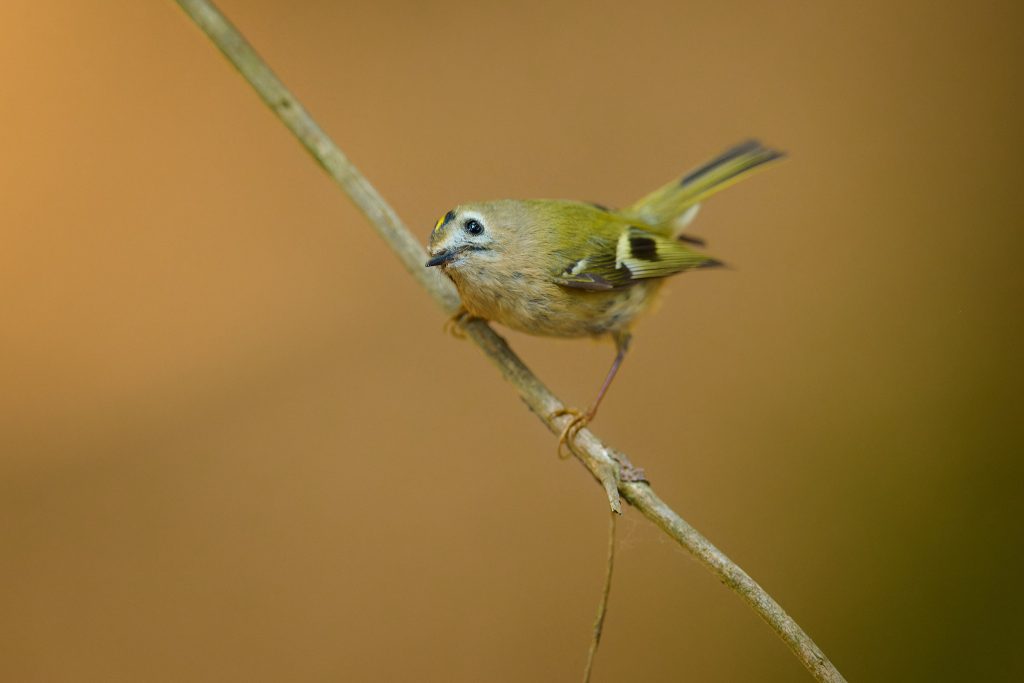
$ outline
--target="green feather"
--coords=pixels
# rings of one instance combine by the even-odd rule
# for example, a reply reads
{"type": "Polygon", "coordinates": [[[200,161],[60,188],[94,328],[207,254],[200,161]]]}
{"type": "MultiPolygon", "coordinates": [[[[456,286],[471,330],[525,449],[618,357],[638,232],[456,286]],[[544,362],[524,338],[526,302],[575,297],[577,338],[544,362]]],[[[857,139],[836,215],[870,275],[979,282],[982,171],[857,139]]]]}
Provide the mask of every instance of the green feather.
{"type": "Polygon", "coordinates": [[[770,162],[783,157],[782,153],[765,147],[755,140],[749,140],[726,151],[707,163],[651,193],[621,212],[611,211],[599,206],[578,202],[538,200],[523,203],[553,232],[555,246],[553,255],[559,263],[559,269],[551,275],[558,285],[581,290],[604,291],[626,287],[639,281],[665,277],[691,269],[721,265],[719,261],[695,251],[679,239],[679,233],[694,215],[699,202],[733,184],[770,162]]]}
{"type": "MultiPolygon", "coordinates": [[[[555,276],[555,281],[561,285],[577,289],[601,291],[624,287],[645,279],[666,277],[689,269],[717,265],[718,261],[696,252],[653,227],[630,225],[623,216],[615,216],[615,231],[591,233],[585,243],[576,250],[567,267],[555,276]]],[[[613,227],[607,222],[605,227],[613,227]]]]}
{"type": "Polygon", "coordinates": [[[672,223],[705,199],[737,182],[748,174],[770,162],[784,157],[784,153],[765,147],[756,140],[748,140],[726,151],[702,166],[688,173],[681,179],[674,180],[644,197],[622,213],[654,225],[672,223]]]}

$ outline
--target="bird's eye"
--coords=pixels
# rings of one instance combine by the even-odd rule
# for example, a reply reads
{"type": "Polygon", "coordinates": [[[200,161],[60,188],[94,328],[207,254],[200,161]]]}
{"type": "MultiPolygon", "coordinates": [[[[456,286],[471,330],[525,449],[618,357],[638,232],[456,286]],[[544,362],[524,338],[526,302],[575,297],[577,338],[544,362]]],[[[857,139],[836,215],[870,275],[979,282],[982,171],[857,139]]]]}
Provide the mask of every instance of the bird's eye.
{"type": "Polygon", "coordinates": [[[464,224],[464,228],[466,232],[472,235],[481,235],[484,231],[484,226],[479,221],[474,219],[469,219],[464,224]]]}

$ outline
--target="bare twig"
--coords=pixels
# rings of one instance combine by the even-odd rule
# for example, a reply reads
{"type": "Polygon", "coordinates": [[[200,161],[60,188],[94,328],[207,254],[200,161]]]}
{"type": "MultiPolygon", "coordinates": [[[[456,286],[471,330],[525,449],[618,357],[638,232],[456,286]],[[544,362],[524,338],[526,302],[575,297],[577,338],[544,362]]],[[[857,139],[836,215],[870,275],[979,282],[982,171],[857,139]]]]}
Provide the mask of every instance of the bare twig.
{"type": "MultiPolygon", "coordinates": [[[[425,267],[426,251],[402,223],[394,211],[315,122],[231,23],[207,0],[175,0],[216,45],[322,167],[342,187],[411,274],[447,313],[454,313],[460,304],[456,290],[448,281],[425,267]]],[[[625,465],[621,455],[604,444],[591,431],[583,429],[574,443],[580,460],[605,489],[612,510],[620,512],[620,494],[706,566],[756,611],[783,639],[816,680],[834,682],[845,680],[809,637],[755,581],[656,496],[648,484],[628,476],[635,468],[625,465]]],[[[564,404],[539,380],[485,322],[477,320],[464,325],[468,336],[483,350],[535,414],[556,435],[572,417],[551,418],[564,404]]]]}
{"type": "Polygon", "coordinates": [[[596,653],[599,646],[603,630],[603,626],[606,615],[613,575],[616,538],[616,526],[618,514],[612,511],[609,515],[608,545],[605,580],[594,625],[591,644],[588,652],[583,679],[583,683],[589,683],[596,653]]]}

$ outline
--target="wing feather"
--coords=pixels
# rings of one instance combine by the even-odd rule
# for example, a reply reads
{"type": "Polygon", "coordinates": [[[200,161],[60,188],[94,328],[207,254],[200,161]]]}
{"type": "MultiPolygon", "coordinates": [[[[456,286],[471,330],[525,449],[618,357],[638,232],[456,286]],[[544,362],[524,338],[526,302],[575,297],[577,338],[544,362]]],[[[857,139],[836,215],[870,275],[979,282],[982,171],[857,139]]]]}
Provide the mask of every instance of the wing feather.
{"type": "Polygon", "coordinates": [[[572,260],[567,268],[556,276],[555,281],[562,286],[593,291],[604,291],[628,286],[645,279],[666,277],[689,269],[721,265],[718,261],[690,249],[686,244],[641,226],[623,224],[617,235],[607,235],[601,240],[587,240],[588,251],[572,260]]]}

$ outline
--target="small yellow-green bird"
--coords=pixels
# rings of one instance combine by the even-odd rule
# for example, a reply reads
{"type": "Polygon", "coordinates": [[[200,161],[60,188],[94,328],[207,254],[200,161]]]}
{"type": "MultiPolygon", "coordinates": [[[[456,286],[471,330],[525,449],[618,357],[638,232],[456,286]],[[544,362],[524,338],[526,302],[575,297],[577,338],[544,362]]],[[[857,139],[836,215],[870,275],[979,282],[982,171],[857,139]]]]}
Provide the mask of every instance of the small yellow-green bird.
{"type": "Polygon", "coordinates": [[[616,357],[588,411],[565,410],[558,413],[575,415],[562,432],[558,449],[593,418],[626,353],[635,319],[650,305],[666,277],[691,269],[720,265],[719,261],[693,250],[704,243],[682,233],[696,215],[700,202],[783,155],[751,139],[731,148],[709,162],[649,194],[624,210],[616,211],[595,204],[563,200],[501,200],[459,205],[438,220],[430,237],[428,267],[439,267],[457,286],[467,315],[493,321],[533,335],[561,337],[610,336],[616,345],[616,357]]]}

